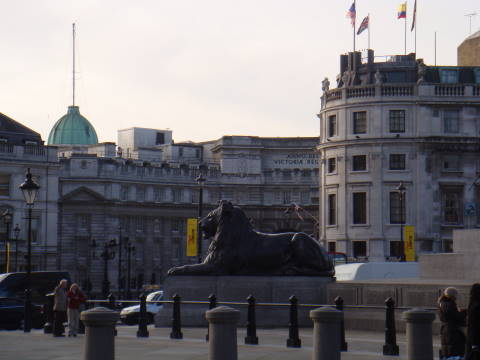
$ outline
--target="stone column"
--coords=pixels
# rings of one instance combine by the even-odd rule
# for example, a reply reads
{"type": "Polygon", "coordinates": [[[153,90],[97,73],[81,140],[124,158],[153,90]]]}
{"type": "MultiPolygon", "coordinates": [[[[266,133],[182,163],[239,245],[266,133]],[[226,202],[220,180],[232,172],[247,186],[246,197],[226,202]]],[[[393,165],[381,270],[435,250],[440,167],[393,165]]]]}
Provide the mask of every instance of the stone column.
{"type": "Polygon", "coordinates": [[[85,345],[85,353],[84,360],[114,360],[114,335],[115,325],[119,318],[119,313],[103,307],[96,307],[82,312],[80,318],[84,323],[86,328],[85,332],[86,336],[85,345]]]}
{"type": "Polygon", "coordinates": [[[236,329],[238,321],[240,317],[240,311],[234,309],[226,306],[220,306],[206,312],[206,318],[209,323],[209,353],[208,360],[237,360],[237,333],[236,329]]]}
{"type": "Polygon", "coordinates": [[[310,311],[310,318],[314,321],[313,340],[313,353],[312,360],[340,360],[340,326],[343,314],[342,312],[332,307],[328,307],[324,306],[314,310],[310,311]]]}
{"type": "Polygon", "coordinates": [[[429,311],[422,309],[416,308],[411,310],[410,310],[403,313],[403,317],[406,322],[407,357],[408,360],[433,360],[433,348],[432,327],[432,323],[435,318],[435,312],[429,311]]]}

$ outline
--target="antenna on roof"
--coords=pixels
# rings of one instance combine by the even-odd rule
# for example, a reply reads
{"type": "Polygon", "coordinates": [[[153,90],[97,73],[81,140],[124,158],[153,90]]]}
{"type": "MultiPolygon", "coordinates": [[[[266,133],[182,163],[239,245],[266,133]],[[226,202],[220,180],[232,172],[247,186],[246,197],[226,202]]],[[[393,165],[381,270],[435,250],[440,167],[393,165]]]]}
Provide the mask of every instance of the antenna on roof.
{"type": "Polygon", "coordinates": [[[464,15],[468,17],[469,17],[469,32],[470,30],[469,34],[473,33],[472,32],[472,18],[477,15],[478,15],[478,12],[474,12],[472,13],[464,15]]]}
{"type": "Polygon", "coordinates": [[[72,26],[73,47],[73,60],[72,79],[72,106],[75,106],[75,23],[73,23],[72,26]]]}

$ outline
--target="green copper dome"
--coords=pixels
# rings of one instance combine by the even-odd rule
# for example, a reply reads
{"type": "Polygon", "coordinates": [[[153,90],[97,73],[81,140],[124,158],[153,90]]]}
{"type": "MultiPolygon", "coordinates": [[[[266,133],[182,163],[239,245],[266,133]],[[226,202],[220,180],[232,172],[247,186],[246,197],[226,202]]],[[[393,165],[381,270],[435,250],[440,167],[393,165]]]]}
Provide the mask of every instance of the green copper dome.
{"type": "Polygon", "coordinates": [[[56,123],[49,134],[48,141],[48,145],[86,145],[97,144],[98,140],[96,132],[94,128],[88,120],[80,114],[79,107],[77,106],[69,106],[67,114],[60,118],[56,123]]]}

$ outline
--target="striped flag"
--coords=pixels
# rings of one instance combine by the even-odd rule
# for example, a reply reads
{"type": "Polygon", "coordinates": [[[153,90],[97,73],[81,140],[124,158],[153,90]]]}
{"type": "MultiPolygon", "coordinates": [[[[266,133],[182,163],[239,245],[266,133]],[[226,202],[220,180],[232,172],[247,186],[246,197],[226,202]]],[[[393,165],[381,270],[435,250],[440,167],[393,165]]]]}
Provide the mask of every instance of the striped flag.
{"type": "Polygon", "coordinates": [[[406,20],[407,4],[406,2],[399,5],[397,19],[405,18],[406,20]]]}
{"type": "Polygon", "coordinates": [[[346,17],[351,19],[352,28],[353,27],[355,27],[356,13],[355,1],[354,1],[351,6],[347,12],[346,17]]]}
{"type": "Polygon", "coordinates": [[[417,2],[417,0],[415,0],[414,4],[414,8],[413,12],[412,21],[411,31],[413,31],[416,25],[416,14],[417,6],[416,8],[417,2]]]}
{"type": "Polygon", "coordinates": [[[357,33],[357,35],[361,34],[364,30],[368,29],[369,25],[369,16],[366,16],[362,21],[362,22],[359,27],[357,33]]]}

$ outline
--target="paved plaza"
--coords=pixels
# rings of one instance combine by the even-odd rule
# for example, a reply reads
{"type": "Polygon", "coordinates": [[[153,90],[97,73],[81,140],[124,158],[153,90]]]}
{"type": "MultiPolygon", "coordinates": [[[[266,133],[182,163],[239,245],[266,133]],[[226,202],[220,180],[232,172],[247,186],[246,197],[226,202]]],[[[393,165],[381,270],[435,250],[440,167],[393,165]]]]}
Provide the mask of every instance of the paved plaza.
{"type": "MultiPolygon", "coordinates": [[[[150,338],[136,338],[137,326],[118,326],[118,335],[116,339],[116,360],[123,360],[206,360],[208,356],[208,345],[205,341],[206,328],[188,328],[182,329],[184,337],[182,340],[173,340],[169,338],[170,329],[149,327],[150,338]]],[[[84,334],[74,338],[55,338],[38,330],[34,330],[29,335],[19,331],[0,331],[0,360],[58,360],[83,359],[84,353],[84,334]]],[[[238,360],[310,360],[312,351],[312,329],[300,329],[302,344],[300,349],[287,348],[285,344],[289,329],[261,329],[257,331],[260,345],[244,345],[245,329],[238,329],[238,360]]],[[[354,360],[406,359],[404,334],[397,334],[397,342],[400,348],[400,357],[381,356],[384,340],[384,334],[377,332],[348,331],[346,335],[350,351],[342,353],[342,360],[354,360]]],[[[438,354],[438,337],[434,337],[434,354],[438,354]]]]}

